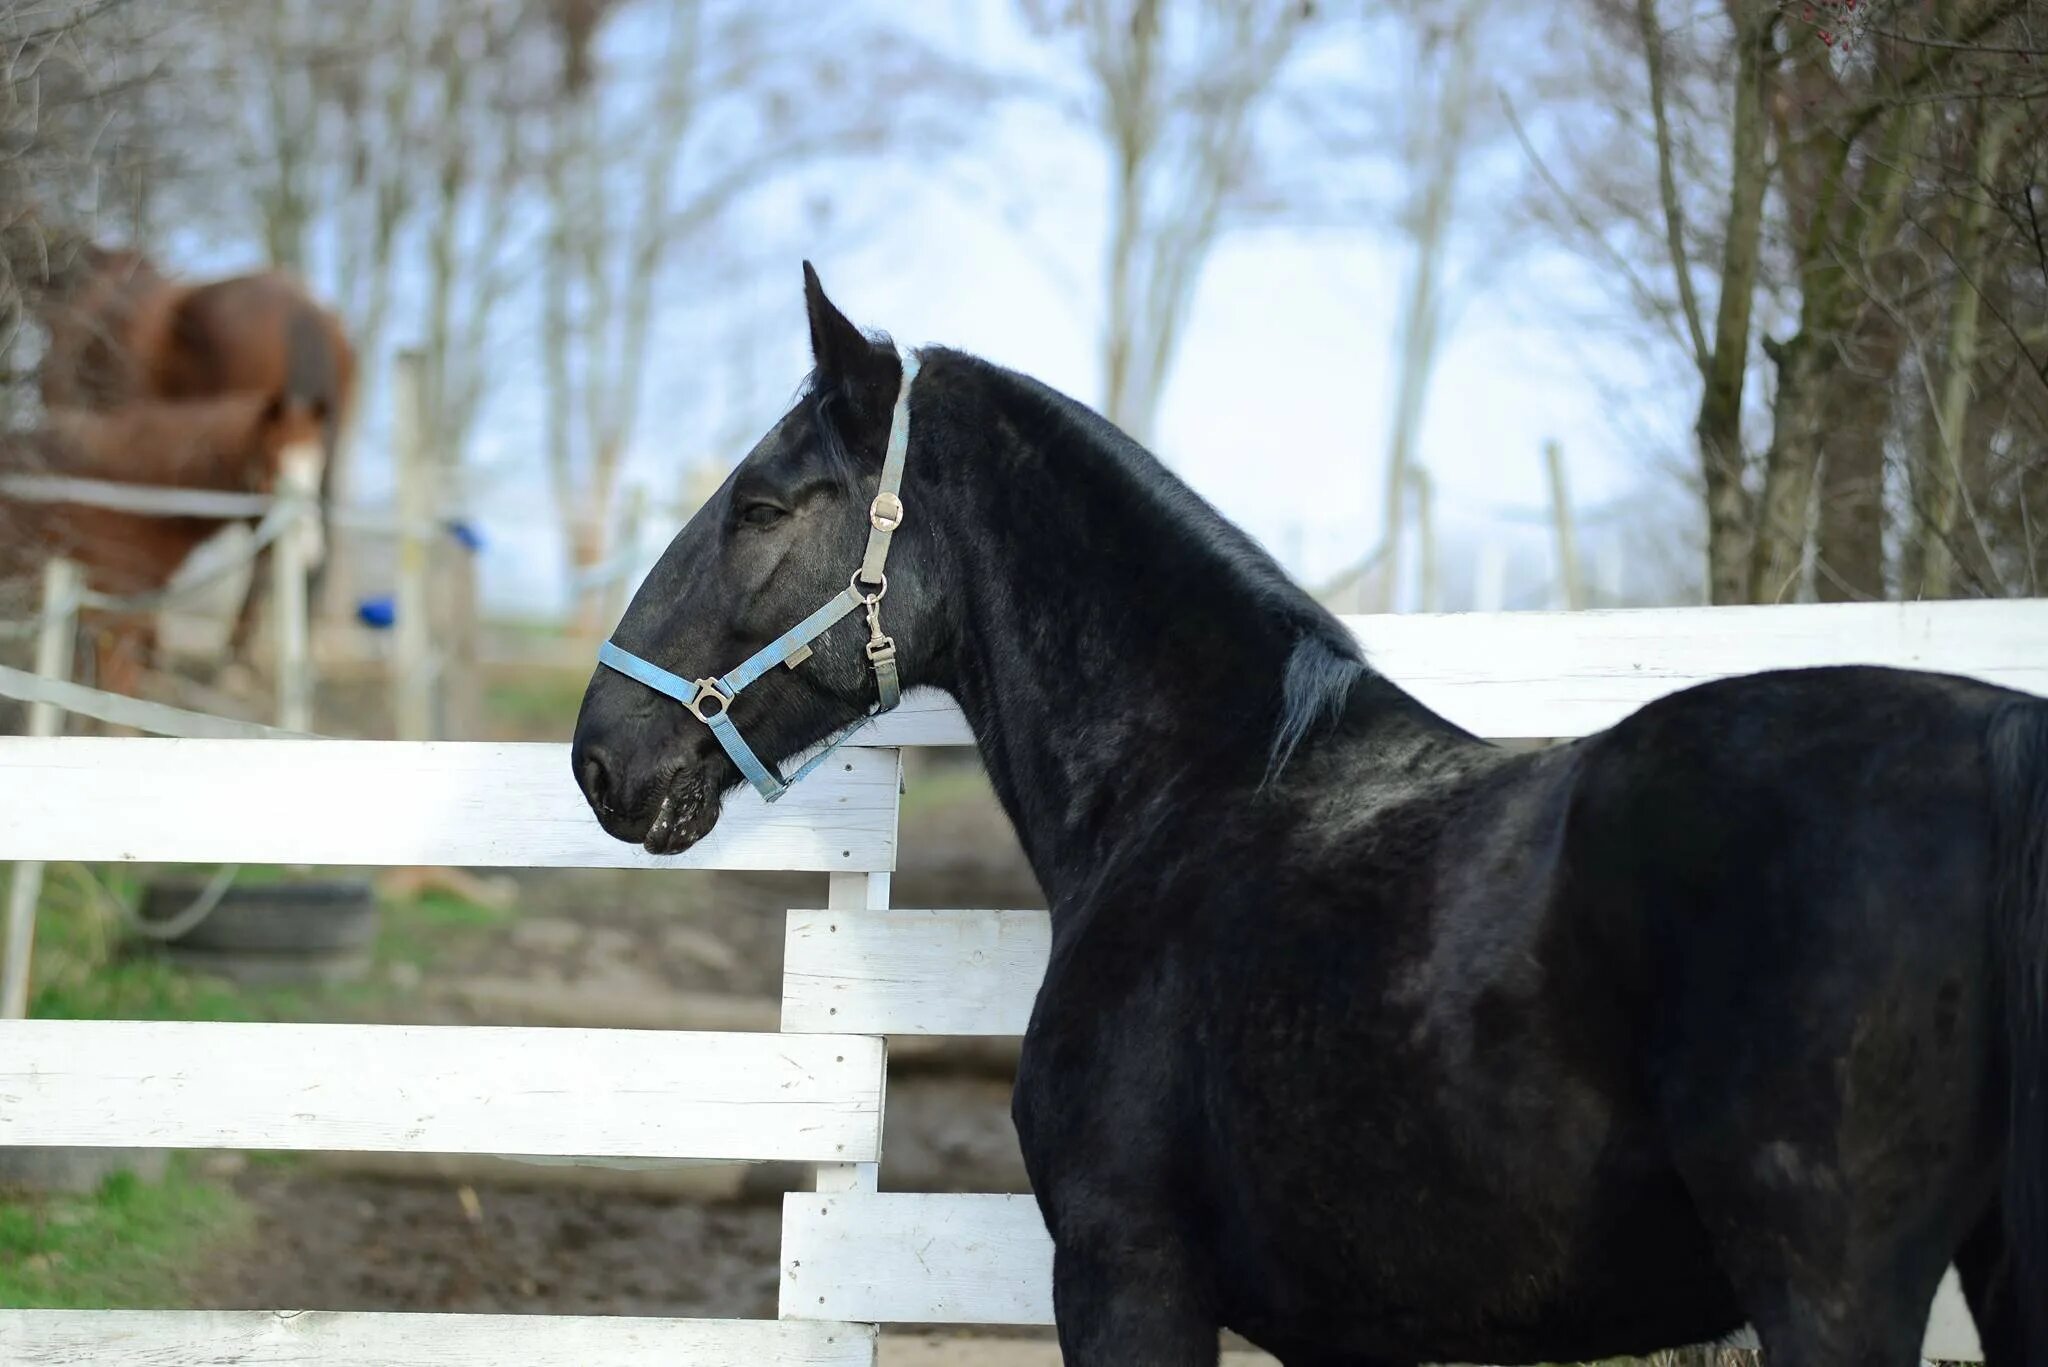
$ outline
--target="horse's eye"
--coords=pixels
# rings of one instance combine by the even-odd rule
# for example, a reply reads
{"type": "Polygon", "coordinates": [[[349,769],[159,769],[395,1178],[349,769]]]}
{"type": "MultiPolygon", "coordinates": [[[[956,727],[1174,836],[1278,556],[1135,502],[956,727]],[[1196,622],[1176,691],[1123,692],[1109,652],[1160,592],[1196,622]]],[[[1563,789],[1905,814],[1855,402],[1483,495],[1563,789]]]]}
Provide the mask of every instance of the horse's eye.
{"type": "Polygon", "coordinates": [[[787,510],[774,504],[762,502],[754,502],[746,506],[741,512],[739,521],[750,527],[763,528],[773,525],[787,515],[787,510]]]}

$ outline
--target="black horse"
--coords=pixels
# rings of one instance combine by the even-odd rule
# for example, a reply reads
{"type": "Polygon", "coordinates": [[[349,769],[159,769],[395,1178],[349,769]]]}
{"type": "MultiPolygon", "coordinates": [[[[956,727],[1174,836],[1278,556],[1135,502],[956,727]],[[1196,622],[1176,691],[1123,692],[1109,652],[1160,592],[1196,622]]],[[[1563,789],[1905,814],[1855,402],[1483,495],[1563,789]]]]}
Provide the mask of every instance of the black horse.
{"type": "MultiPolygon", "coordinates": [[[[1025,1043],[1013,1114],[1055,1252],[1055,1305],[1066,1361],[1088,1367],[1213,1363],[1222,1325],[1297,1367],[1591,1359],[1716,1338],[1750,1321],[1778,1364],[1914,1364],[1937,1281],[1955,1260],[1992,1364],[2048,1364],[2048,701],[1959,678],[1861,667],[1776,673],[1711,684],[1658,701],[1609,731],[1541,752],[1503,752],[1435,716],[1371,669],[1343,628],[1247,539],[1107,421],[1034,381],[952,350],[928,349],[910,392],[908,466],[884,612],[904,678],[957,698],[1052,908],[1054,949],[1025,1043]]],[[[633,600],[615,642],[688,678],[729,667],[843,589],[860,553],[901,374],[898,351],[852,327],[806,273],[815,372],[804,396],[678,536],[633,600]]],[[[574,770],[608,832],[661,853],[705,835],[741,775],[706,726],[645,684],[600,668],[577,722],[574,770]]],[[[731,715],[766,761],[796,753],[862,714],[876,697],[856,618],[824,633],[800,668],[771,670],[731,715]]]]}

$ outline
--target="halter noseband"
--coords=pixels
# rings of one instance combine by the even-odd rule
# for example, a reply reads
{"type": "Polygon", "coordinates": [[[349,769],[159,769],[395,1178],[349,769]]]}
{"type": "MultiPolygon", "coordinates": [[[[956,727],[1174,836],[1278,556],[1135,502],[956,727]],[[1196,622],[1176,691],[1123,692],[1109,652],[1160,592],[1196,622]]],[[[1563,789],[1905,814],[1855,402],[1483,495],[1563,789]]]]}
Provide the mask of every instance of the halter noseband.
{"type": "Polygon", "coordinates": [[[884,567],[892,538],[905,519],[900,493],[909,439],[909,395],[919,361],[899,348],[902,376],[893,411],[878,491],[869,508],[870,531],[861,565],[850,577],[847,588],[724,676],[688,681],[607,640],[599,649],[598,662],[682,703],[704,725],[765,801],[772,803],[812,771],[871,718],[896,707],[901,697],[894,641],[880,629],[879,606],[888,589],[884,567]],[[786,780],[749,747],[728,713],[737,694],[780,664],[794,670],[810,656],[812,643],[855,609],[865,609],[869,638],[864,647],[877,684],[878,706],[844,730],[786,780]]]}

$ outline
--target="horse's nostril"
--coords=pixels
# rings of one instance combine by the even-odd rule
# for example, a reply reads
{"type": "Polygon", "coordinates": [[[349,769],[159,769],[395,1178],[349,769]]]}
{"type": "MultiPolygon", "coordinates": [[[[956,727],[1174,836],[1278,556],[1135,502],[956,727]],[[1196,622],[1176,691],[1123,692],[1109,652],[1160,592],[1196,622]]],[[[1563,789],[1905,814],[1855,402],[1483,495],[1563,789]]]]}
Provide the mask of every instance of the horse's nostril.
{"type": "Polygon", "coordinates": [[[585,795],[597,811],[609,813],[612,809],[610,784],[611,778],[603,753],[593,748],[587,748],[578,763],[578,778],[585,795]]]}

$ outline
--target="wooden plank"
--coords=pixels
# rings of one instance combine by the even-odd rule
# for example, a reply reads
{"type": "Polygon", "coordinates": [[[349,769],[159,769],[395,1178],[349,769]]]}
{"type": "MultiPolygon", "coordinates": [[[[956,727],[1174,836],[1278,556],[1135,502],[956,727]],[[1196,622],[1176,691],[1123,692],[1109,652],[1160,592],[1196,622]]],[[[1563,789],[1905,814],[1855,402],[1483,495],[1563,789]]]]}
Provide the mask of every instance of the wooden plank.
{"type": "Polygon", "coordinates": [[[1839,664],[1875,664],[1961,674],[2048,695],[2048,600],[1981,600],[1968,602],[1848,604],[1348,618],[1374,666],[1433,708],[1476,733],[1496,739],[1576,736],[1604,728],[1657,697],[1709,680],[1764,670],[1839,664]]]}
{"type": "MultiPolygon", "coordinates": [[[[1045,1325],[1052,1323],[1051,1277],[1052,1247],[1034,1200],[1027,1196],[911,1194],[797,1194],[785,1196],[780,1311],[782,1317],[896,1323],[1045,1325]]],[[[1926,1357],[1979,1362],[1983,1356],[1951,1271],[1931,1316],[1926,1357]]]]}
{"type": "Polygon", "coordinates": [[[12,1367],[348,1367],[698,1367],[874,1367],[877,1333],[872,1325],[763,1321],[662,1319],[629,1317],[291,1311],[77,1311],[0,1310],[0,1360],[12,1367]]]}
{"type": "MultiPolygon", "coordinates": [[[[848,874],[828,875],[828,906],[852,912],[885,911],[888,906],[892,876],[886,873],[848,874]]],[[[818,1164],[813,1175],[812,1189],[821,1192],[874,1192],[879,1190],[879,1163],[818,1164]]]]}
{"type": "Polygon", "coordinates": [[[535,1028],[29,1020],[0,1022],[0,1144],[359,1151],[870,1162],[879,1156],[884,1054],[876,1038],[535,1028]]]}
{"type": "Polygon", "coordinates": [[[894,756],[851,751],[769,806],[747,788],[729,795],[717,830],[681,856],[657,857],[606,836],[572,780],[566,745],[524,744],[0,737],[0,801],[9,817],[0,827],[0,859],[537,867],[637,867],[869,871],[893,867],[898,768],[894,756]]]}
{"type": "Polygon", "coordinates": [[[1011,1036],[1023,1033],[1046,968],[1050,946],[1050,919],[1045,911],[924,910],[836,911],[793,910],[787,915],[781,1027],[784,1031],[898,1035],[1011,1036]]]}
{"type": "Polygon", "coordinates": [[[785,1196],[782,1242],[780,1314],[789,1319],[856,1319],[860,1322],[1041,1325],[1052,1323],[1051,1288],[1052,1249],[1035,1202],[1030,1196],[794,1193],[785,1196]],[[836,1307],[857,1306],[857,1315],[841,1315],[836,1307]]]}
{"type": "Polygon", "coordinates": [[[865,747],[970,746],[974,744],[973,735],[958,707],[949,696],[930,688],[908,690],[897,708],[872,719],[849,739],[848,745],[865,747]]]}
{"type": "MultiPolygon", "coordinates": [[[[1893,604],[1829,604],[1345,617],[1376,668],[1450,719],[1483,736],[1499,739],[1575,736],[1602,729],[1655,698],[1708,680],[1764,670],[1858,663],[1964,674],[2048,695],[2048,599],[1893,604]]],[[[942,694],[913,690],[898,711],[878,718],[851,743],[859,745],[918,746],[972,744],[965,720],[942,694]]]]}

